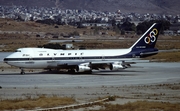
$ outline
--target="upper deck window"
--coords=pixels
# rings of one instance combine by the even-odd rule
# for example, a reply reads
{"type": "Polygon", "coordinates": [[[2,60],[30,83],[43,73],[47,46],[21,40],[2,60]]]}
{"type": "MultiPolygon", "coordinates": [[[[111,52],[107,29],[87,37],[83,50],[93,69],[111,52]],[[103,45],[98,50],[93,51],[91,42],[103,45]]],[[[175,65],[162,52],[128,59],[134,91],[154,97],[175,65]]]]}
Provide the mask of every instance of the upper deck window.
{"type": "Polygon", "coordinates": [[[22,51],[18,49],[14,52],[20,52],[22,51]]]}

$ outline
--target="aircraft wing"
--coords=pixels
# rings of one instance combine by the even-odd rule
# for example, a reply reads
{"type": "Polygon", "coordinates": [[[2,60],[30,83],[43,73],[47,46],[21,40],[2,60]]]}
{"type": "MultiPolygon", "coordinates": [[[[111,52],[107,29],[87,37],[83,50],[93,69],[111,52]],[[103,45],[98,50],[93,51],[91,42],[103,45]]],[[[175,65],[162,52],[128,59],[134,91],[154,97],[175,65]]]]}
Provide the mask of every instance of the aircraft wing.
{"type": "Polygon", "coordinates": [[[67,61],[62,62],[62,61],[57,63],[57,68],[72,69],[78,69],[76,68],[81,69],[79,68],[92,69],[90,70],[94,69],[96,70],[103,69],[108,69],[112,70],[123,69],[130,67],[131,67],[131,64],[135,64],[137,62],[129,61],[120,61],[122,60],[118,61],[117,60],[109,61],[104,60],[102,61],[86,61],[80,60],[82,61],[71,61],[65,62],[67,61]]]}
{"type": "Polygon", "coordinates": [[[124,69],[132,66],[131,65],[131,64],[135,64],[135,62],[131,62],[121,61],[98,61],[100,62],[97,61],[95,62],[91,62],[91,65],[92,69],[104,69],[108,68],[112,70],[113,70],[113,66],[117,68],[118,69],[122,69],[120,68],[124,69]]]}

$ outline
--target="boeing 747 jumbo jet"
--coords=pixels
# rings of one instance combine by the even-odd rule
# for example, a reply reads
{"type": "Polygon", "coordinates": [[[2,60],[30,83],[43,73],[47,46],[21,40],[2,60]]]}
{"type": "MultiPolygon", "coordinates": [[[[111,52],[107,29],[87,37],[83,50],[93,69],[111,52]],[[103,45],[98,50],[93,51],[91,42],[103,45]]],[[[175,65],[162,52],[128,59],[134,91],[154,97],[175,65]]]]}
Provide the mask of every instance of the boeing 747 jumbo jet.
{"type": "Polygon", "coordinates": [[[8,57],[4,58],[4,62],[10,65],[18,67],[21,69],[21,74],[25,74],[24,69],[25,68],[30,69],[66,69],[67,71],[75,73],[76,72],[92,72],[92,70],[106,69],[115,70],[124,69],[130,67],[130,64],[133,64],[133,62],[127,62],[127,60],[131,60],[139,58],[147,57],[158,53],[158,49],[154,48],[158,37],[161,26],[161,24],[155,23],[129,48],[125,49],[113,49],[91,50],[58,50],[42,48],[20,48],[10,55],[8,57]]]}

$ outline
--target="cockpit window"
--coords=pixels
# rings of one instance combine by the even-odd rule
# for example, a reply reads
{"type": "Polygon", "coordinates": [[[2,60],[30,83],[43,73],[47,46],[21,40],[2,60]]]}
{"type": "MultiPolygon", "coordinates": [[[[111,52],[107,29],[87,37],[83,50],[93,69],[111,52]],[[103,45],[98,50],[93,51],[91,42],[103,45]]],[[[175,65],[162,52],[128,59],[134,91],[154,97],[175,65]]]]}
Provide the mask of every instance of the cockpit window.
{"type": "Polygon", "coordinates": [[[21,52],[21,50],[17,50],[14,52],[21,52]]]}

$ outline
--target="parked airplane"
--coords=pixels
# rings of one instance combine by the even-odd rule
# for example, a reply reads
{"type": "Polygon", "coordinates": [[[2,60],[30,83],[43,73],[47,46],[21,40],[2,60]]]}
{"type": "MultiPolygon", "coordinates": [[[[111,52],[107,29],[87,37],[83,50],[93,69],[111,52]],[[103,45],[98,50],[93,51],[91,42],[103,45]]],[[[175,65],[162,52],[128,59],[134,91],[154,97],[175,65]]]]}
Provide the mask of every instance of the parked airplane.
{"type": "Polygon", "coordinates": [[[71,72],[84,72],[88,71],[91,72],[94,68],[95,70],[102,69],[107,69],[113,70],[124,69],[130,67],[130,64],[133,64],[133,62],[127,62],[127,60],[131,60],[139,58],[147,57],[158,53],[158,49],[154,48],[158,37],[161,26],[161,24],[154,23],[133,45],[129,48],[125,49],[113,49],[91,50],[58,50],[42,48],[23,48],[17,49],[17,51],[5,58],[4,57],[4,62],[10,65],[18,67],[21,69],[21,74],[25,74],[24,70],[22,69],[26,68],[30,68],[35,69],[35,68],[44,69],[66,69],[71,72]]]}

